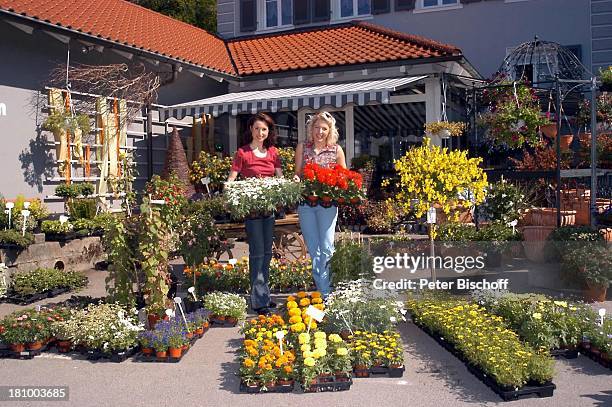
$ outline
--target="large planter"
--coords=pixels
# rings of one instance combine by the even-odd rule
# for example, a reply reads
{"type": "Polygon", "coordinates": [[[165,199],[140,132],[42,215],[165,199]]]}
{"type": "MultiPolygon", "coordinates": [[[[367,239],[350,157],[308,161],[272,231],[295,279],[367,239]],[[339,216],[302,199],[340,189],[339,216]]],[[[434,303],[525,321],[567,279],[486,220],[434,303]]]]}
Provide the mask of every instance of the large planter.
{"type": "Polygon", "coordinates": [[[586,287],[583,291],[584,300],[591,303],[594,302],[602,302],[606,300],[607,287],[599,286],[592,286],[586,283],[586,287]]]}
{"type": "Polygon", "coordinates": [[[527,226],[522,229],[522,232],[524,241],[522,242],[527,259],[531,261],[541,263],[545,262],[545,252],[546,240],[552,231],[557,228],[554,226],[527,226]]]}
{"type": "MultiPolygon", "coordinates": [[[[531,215],[530,226],[557,226],[557,208],[533,208],[530,213],[531,215]]],[[[576,210],[561,210],[561,226],[567,226],[576,224],[576,210]]]]}
{"type": "Polygon", "coordinates": [[[541,132],[547,137],[551,139],[555,139],[557,135],[558,131],[558,128],[556,123],[552,123],[541,126],[540,127],[541,132]]]}

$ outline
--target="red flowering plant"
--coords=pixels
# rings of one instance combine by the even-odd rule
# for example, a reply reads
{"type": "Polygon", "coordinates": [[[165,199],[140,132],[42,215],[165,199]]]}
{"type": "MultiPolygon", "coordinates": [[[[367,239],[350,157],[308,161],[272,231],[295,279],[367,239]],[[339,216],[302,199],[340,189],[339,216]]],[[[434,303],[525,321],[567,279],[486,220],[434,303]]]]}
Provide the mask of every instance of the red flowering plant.
{"type": "Polygon", "coordinates": [[[187,204],[187,200],[184,195],[184,190],[185,186],[183,184],[173,172],[166,181],[157,175],[153,176],[151,180],[146,185],[145,190],[152,200],[164,200],[166,204],[162,206],[160,210],[161,216],[165,223],[174,229],[179,223],[183,207],[187,204]]]}
{"type": "Polygon", "coordinates": [[[483,98],[489,109],[482,114],[479,120],[480,125],[488,128],[488,138],[498,146],[505,146],[512,149],[522,147],[526,144],[533,146],[541,144],[539,132],[539,127],[550,123],[547,117],[542,116],[537,96],[534,89],[524,82],[513,82],[506,78],[497,77],[492,80],[493,87],[483,90],[483,98]]]}
{"type": "Polygon", "coordinates": [[[346,169],[338,165],[333,165],[328,168],[322,167],[314,163],[307,163],[304,168],[303,175],[305,187],[304,194],[310,202],[316,203],[320,198],[322,205],[329,204],[333,201],[339,204],[349,203],[356,203],[364,198],[364,193],[362,188],[363,180],[360,173],[346,169]]]}

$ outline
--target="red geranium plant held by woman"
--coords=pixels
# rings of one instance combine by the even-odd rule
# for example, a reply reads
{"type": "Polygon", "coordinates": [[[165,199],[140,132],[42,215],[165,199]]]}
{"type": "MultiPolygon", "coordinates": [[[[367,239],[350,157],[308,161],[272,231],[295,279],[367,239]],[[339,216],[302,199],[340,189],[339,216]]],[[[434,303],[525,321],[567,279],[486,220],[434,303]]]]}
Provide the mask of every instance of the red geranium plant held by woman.
{"type": "Polygon", "coordinates": [[[303,178],[305,186],[304,193],[310,205],[313,206],[319,204],[325,207],[329,207],[333,204],[359,203],[364,196],[362,188],[363,180],[360,173],[346,169],[338,165],[333,165],[328,168],[322,167],[314,163],[307,163],[304,167],[303,174],[303,178]]]}

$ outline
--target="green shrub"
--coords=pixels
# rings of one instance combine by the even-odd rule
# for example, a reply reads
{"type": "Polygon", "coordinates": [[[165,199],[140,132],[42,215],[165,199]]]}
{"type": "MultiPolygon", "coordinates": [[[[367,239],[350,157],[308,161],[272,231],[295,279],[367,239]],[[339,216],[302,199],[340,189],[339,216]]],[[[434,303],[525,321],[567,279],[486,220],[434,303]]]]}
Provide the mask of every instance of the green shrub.
{"type": "Polygon", "coordinates": [[[78,199],[68,203],[68,206],[71,219],[93,219],[96,215],[96,199],[78,199]]]}
{"type": "Polygon", "coordinates": [[[345,240],[341,240],[336,243],[335,251],[330,261],[330,265],[331,279],[334,284],[344,281],[348,281],[357,280],[361,278],[368,278],[373,276],[373,258],[368,254],[367,250],[358,243],[345,240]]]}
{"type": "Polygon", "coordinates": [[[25,237],[19,232],[12,229],[0,231],[0,244],[14,245],[18,246],[23,249],[34,243],[34,238],[33,234],[26,232],[25,237]]]}
{"type": "Polygon", "coordinates": [[[69,222],[64,222],[63,225],[60,221],[52,220],[46,220],[41,223],[41,230],[43,233],[54,234],[65,234],[69,233],[73,231],[73,225],[69,222]]]}

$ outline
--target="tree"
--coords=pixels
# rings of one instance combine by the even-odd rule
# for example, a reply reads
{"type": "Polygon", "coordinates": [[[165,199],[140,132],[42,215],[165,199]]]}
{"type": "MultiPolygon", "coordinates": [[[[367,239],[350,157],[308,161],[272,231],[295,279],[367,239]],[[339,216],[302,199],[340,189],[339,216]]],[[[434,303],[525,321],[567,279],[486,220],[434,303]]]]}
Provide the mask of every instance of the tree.
{"type": "Polygon", "coordinates": [[[212,33],[217,33],[216,9],[217,5],[217,0],[130,0],[134,3],[192,25],[206,30],[212,33]]]}

